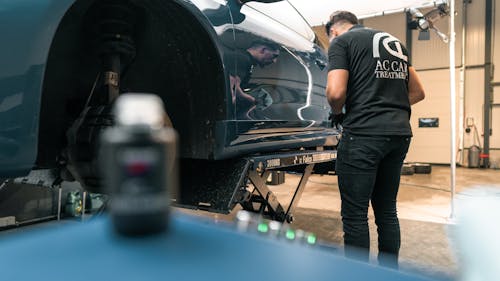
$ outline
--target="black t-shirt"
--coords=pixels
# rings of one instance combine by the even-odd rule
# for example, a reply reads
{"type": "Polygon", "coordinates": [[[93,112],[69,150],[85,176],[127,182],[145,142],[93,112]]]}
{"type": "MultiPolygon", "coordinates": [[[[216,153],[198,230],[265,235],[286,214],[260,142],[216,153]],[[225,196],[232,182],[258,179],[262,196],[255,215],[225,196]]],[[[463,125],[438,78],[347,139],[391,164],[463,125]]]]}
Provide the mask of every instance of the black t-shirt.
{"type": "Polygon", "coordinates": [[[228,66],[228,71],[230,75],[237,76],[241,79],[241,87],[247,87],[249,81],[251,77],[254,66],[258,64],[257,62],[251,55],[248,51],[241,49],[235,50],[229,50],[225,51],[225,56],[224,54],[225,61],[228,66]]]}
{"type": "Polygon", "coordinates": [[[342,124],[345,131],[355,134],[370,135],[392,135],[411,136],[412,134],[409,122],[411,111],[408,94],[408,88],[409,74],[408,69],[410,65],[407,50],[399,40],[391,35],[382,31],[366,28],[356,24],[347,32],[337,37],[331,42],[329,50],[329,70],[344,69],[349,71],[349,75],[345,106],[346,115],[342,124]]]}

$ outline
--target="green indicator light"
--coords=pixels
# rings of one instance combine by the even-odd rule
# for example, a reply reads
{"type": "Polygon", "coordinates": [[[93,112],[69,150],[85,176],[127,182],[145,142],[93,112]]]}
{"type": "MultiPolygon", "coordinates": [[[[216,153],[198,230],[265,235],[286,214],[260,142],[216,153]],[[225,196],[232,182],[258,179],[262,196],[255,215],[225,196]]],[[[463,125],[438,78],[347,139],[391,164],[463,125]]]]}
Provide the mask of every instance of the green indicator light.
{"type": "Polygon", "coordinates": [[[315,244],[316,242],[316,236],[313,234],[312,234],[308,236],[307,239],[307,243],[310,244],[315,244]]]}
{"type": "Polygon", "coordinates": [[[264,233],[268,232],[268,228],[269,229],[267,224],[263,223],[261,223],[257,226],[259,227],[257,228],[259,232],[263,232],[264,233]]]}
{"type": "Polygon", "coordinates": [[[290,229],[286,231],[286,235],[285,233],[287,239],[291,240],[295,239],[295,232],[292,230],[290,229]]]}

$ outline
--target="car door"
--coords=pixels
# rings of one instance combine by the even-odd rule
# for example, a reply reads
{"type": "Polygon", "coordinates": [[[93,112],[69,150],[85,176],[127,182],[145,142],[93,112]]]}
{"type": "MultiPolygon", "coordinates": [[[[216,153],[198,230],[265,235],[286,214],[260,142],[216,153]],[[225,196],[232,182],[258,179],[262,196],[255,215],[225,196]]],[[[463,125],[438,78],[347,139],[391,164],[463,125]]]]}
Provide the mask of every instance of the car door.
{"type": "Polygon", "coordinates": [[[245,4],[238,8],[234,8],[238,1],[229,1],[234,26],[237,71],[235,77],[234,104],[235,117],[239,134],[289,133],[311,130],[317,130],[327,118],[328,114],[324,93],[326,81],[326,58],[324,54],[314,43],[315,35],[307,23],[288,1],[280,1],[271,3],[251,2],[245,4]]]}

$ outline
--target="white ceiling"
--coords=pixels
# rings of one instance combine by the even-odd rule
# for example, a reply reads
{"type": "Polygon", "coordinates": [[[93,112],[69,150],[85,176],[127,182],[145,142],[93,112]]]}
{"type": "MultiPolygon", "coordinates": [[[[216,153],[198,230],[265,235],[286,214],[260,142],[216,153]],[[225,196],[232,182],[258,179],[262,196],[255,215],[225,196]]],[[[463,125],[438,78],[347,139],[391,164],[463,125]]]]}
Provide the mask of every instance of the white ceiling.
{"type": "Polygon", "coordinates": [[[364,18],[377,16],[390,13],[401,12],[408,8],[413,7],[417,8],[424,7],[428,7],[440,4],[448,1],[444,0],[362,0],[289,0],[302,14],[312,27],[323,24],[328,20],[331,13],[337,10],[346,10],[352,12],[359,18],[364,18]]]}

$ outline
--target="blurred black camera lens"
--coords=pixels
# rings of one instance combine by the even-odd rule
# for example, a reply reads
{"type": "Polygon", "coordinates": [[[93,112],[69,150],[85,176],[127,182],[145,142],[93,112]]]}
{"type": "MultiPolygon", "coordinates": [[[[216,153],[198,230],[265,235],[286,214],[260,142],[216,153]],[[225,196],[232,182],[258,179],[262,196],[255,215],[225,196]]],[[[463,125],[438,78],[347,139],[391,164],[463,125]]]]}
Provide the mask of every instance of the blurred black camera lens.
{"type": "Polygon", "coordinates": [[[162,101],[159,97],[149,94],[124,94],[117,99],[114,109],[116,125],[104,131],[101,136],[101,152],[100,156],[101,170],[107,190],[110,195],[109,210],[114,228],[118,233],[126,235],[145,235],[165,231],[168,227],[171,193],[177,190],[177,135],[174,129],[164,127],[165,114],[162,101]]]}

